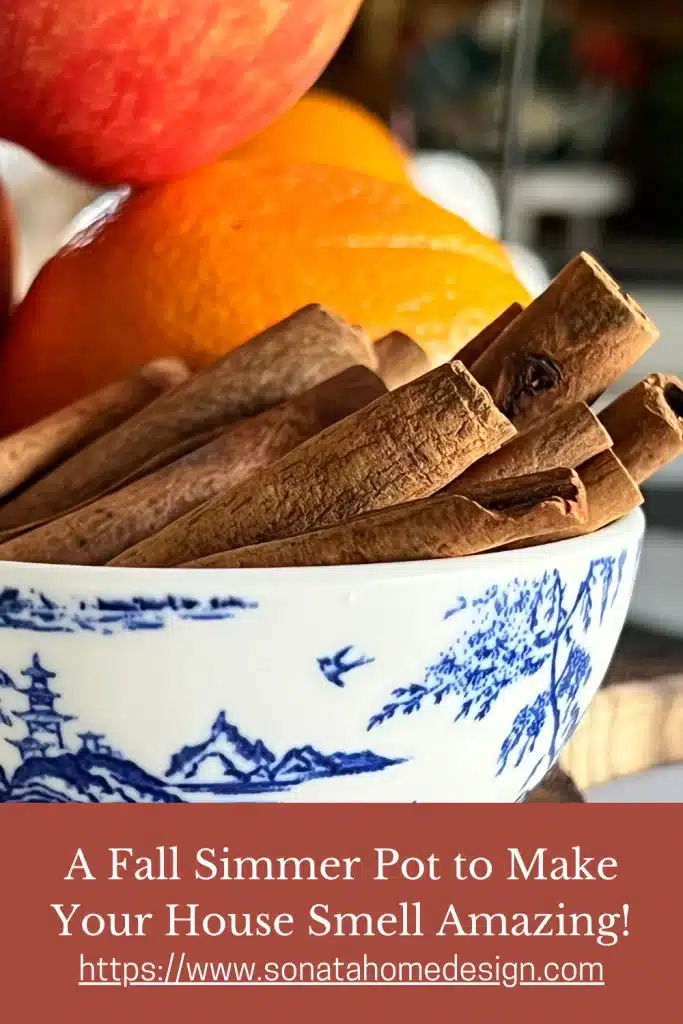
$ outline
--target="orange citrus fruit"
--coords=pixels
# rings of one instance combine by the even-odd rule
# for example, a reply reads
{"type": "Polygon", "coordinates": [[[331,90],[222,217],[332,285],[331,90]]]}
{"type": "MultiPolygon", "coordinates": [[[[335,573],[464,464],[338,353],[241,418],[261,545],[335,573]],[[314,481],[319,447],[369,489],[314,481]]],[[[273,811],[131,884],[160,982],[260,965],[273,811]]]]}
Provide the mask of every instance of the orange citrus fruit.
{"type": "Polygon", "coordinates": [[[395,328],[415,337],[435,362],[449,357],[513,301],[529,301],[502,246],[410,188],[345,169],[309,164],[225,160],[173,182],[134,194],[58,252],[43,268],[14,315],[0,353],[0,431],[14,430],[133,370],[145,361],[168,354],[184,357],[193,369],[204,366],[307,303],[319,302],[367,330],[374,341],[395,328]]]}
{"type": "Polygon", "coordinates": [[[315,90],[308,94],[259,134],[230,153],[228,158],[269,159],[324,164],[350,168],[381,178],[402,183],[408,183],[408,153],[383,123],[360,105],[322,90],[315,90]]]}

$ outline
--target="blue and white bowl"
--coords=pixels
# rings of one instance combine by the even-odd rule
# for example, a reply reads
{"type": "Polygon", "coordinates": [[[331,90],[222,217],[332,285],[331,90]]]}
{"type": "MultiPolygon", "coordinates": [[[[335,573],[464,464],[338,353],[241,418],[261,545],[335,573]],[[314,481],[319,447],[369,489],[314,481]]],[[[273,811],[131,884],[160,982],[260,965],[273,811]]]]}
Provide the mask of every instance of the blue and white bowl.
{"type": "Polygon", "coordinates": [[[520,551],[430,562],[324,568],[219,570],[147,570],[0,563],[0,800],[28,802],[202,802],[210,801],[401,802],[419,801],[513,802],[523,798],[556,761],[604,677],[626,617],[640,553],[645,518],[639,510],[595,535],[520,551]]]}

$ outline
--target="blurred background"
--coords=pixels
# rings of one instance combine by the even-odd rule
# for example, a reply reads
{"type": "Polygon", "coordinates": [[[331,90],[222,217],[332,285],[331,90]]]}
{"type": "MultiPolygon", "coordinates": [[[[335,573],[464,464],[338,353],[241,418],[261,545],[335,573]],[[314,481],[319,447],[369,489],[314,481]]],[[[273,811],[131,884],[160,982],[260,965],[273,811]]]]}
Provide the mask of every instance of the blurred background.
{"type": "MultiPolygon", "coordinates": [[[[580,249],[590,250],[637,299],[661,329],[661,342],[619,384],[624,390],[653,370],[683,375],[683,350],[678,342],[683,319],[683,4],[678,0],[521,0],[469,3],[459,0],[365,0],[351,31],[319,84],[357,101],[380,117],[412,152],[412,180],[422,192],[507,244],[523,282],[534,295],[580,249]]],[[[604,730],[595,741],[580,733],[574,746],[572,769],[584,787],[659,762],[683,760],[683,729],[670,727],[683,713],[680,685],[683,661],[683,459],[649,482],[645,498],[649,529],[631,617],[606,687],[632,683],[619,735],[626,736],[618,752],[607,752],[607,737],[615,733],[615,700],[596,712],[604,730]]],[[[18,289],[23,294],[43,262],[58,248],[73,217],[98,195],[93,189],[54,172],[18,148],[0,142],[0,171],[14,200],[21,233],[18,289]]],[[[680,775],[661,775],[646,799],[683,799],[680,775]]]]}

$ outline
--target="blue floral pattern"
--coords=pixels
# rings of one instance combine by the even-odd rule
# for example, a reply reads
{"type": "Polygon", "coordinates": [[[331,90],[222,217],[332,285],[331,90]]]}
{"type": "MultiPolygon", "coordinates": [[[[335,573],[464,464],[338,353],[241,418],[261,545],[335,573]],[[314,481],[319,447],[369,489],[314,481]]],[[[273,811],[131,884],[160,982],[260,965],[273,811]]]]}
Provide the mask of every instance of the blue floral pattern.
{"type": "Polygon", "coordinates": [[[477,721],[485,720],[503,691],[521,678],[543,676],[545,682],[534,701],[520,708],[499,751],[497,772],[500,776],[511,764],[517,768],[535,753],[540,736],[549,723],[552,731],[544,756],[534,762],[528,778],[533,777],[545,759],[550,768],[563,745],[568,741],[578,724],[581,710],[580,693],[592,674],[591,656],[584,642],[589,630],[600,627],[609,606],[614,603],[621,587],[627,554],[624,549],[618,557],[608,556],[594,559],[572,599],[558,569],[532,579],[517,579],[504,587],[492,586],[475,599],[459,598],[443,616],[461,628],[452,644],[425,672],[423,681],[394,689],[389,700],[369,719],[368,730],[375,730],[397,716],[418,714],[425,706],[455,703],[455,721],[470,718],[477,721]]]}

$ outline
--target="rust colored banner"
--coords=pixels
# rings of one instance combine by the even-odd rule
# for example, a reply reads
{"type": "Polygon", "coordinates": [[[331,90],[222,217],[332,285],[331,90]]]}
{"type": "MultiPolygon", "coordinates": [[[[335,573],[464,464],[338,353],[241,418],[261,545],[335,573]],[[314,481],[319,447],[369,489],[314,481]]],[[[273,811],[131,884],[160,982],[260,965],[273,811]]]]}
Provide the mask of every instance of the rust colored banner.
{"type": "Polygon", "coordinates": [[[602,1020],[612,1011],[634,1022],[646,1013],[659,1024],[680,1019],[678,925],[683,905],[680,877],[681,810],[676,806],[232,805],[86,807],[6,804],[0,809],[3,941],[0,962],[0,1012],[3,1020],[44,1020],[47,1013],[69,1022],[208,1019],[211,1011],[248,1014],[251,1020],[365,1020],[393,1012],[429,1014],[438,1022],[475,1012],[484,1021],[552,1013],[554,1020],[602,1020]]]}

